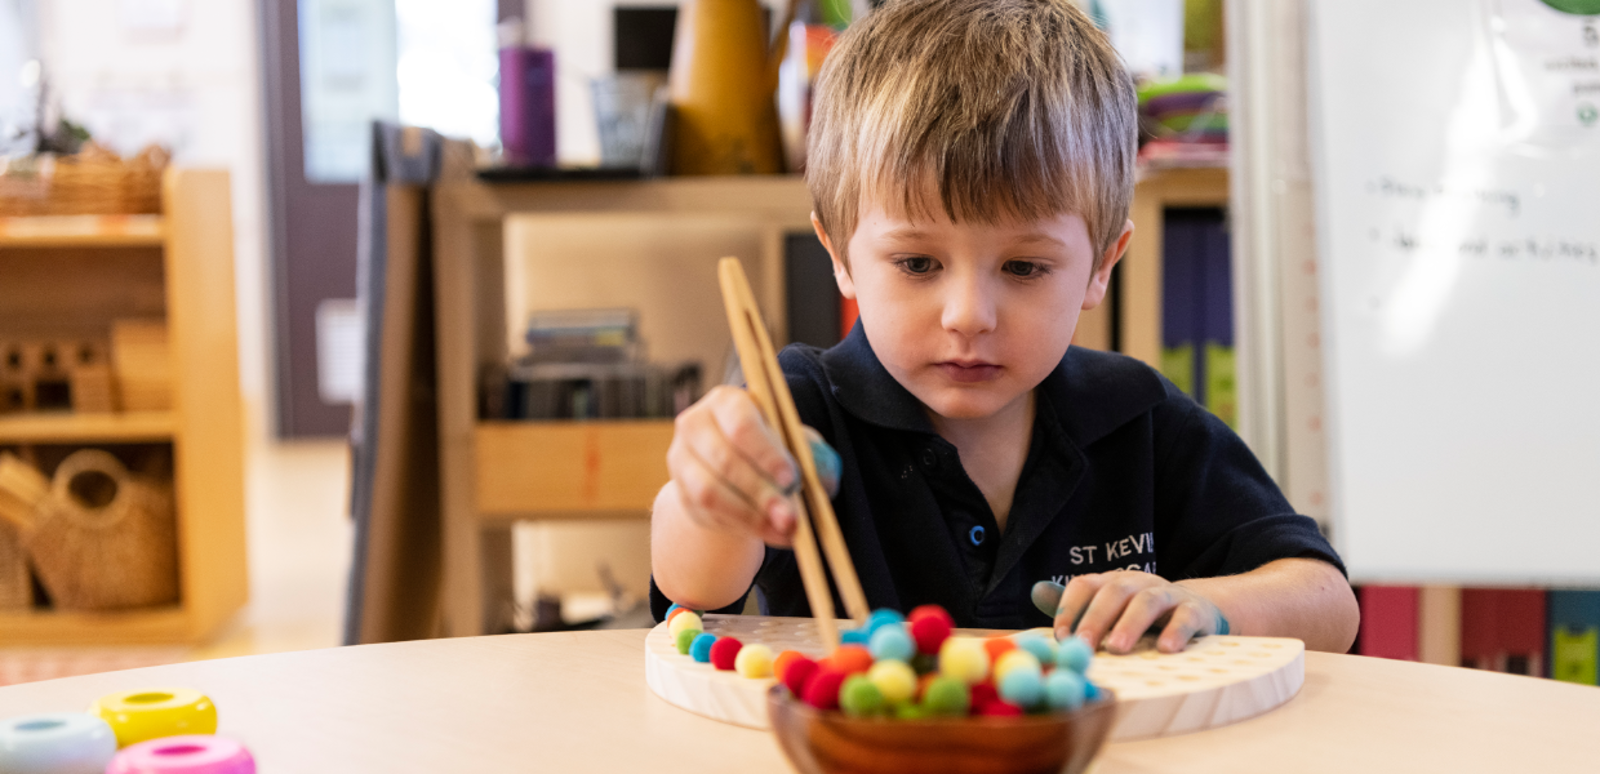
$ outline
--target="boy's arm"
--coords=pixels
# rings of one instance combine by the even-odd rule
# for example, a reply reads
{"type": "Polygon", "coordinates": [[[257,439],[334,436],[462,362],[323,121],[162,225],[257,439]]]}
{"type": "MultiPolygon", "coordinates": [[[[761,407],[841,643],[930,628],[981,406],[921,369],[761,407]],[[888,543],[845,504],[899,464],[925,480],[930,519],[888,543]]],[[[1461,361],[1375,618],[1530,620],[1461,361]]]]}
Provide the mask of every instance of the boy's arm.
{"type": "Polygon", "coordinates": [[[764,542],[756,535],[700,526],[688,515],[678,483],[674,480],[665,485],[658,494],[652,511],[651,540],[652,573],[657,586],[663,595],[681,605],[697,610],[717,610],[738,600],[749,588],[764,559],[764,542]]]}
{"type": "Polygon", "coordinates": [[[1238,635],[1296,637],[1303,640],[1310,649],[1344,653],[1353,643],[1360,616],[1352,589],[1338,569],[1319,559],[1290,558],[1277,560],[1240,575],[1169,582],[1156,575],[1131,570],[1075,577],[1060,594],[1055,620],[1058,637],[1074,633],[1113,652],[1127,652],[1152,625],[1163,623],[1157,647],[1164,652],[1179,652],[1195,634],[1229,633],[1238,635]]]}

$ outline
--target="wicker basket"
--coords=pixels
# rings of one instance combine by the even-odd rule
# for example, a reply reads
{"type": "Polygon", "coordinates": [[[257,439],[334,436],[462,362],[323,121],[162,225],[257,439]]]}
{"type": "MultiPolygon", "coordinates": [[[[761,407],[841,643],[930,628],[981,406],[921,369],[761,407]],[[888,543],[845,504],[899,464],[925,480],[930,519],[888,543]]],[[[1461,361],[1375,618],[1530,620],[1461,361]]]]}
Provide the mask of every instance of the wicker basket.
{"type": "Polygon", "coordinates": [[[0,177],[0,217],[67,215],[155,214],[161,211],[160,191],[161,175],[169,160],[168,153],[153,145],[130,160],[121,160],[114,153],[88,145],[84,151],[74,156],[44,159],[28,171],[9,171],[0,177]]]}
{"type": "Polygon", "coordinates": [[[32,598],[30,576],[25,553],[18,528],[0,520],[0,611],[25,609],[31,605],[32,598]]]}
{"type": "Polygon", "coordinates": [[[103,450],[83,449],[63,459],[54,476],[51,494],[40,502],[25,542],[36,570],[55,607],[66,610],[102,610],[152,606],[177,602],[179,591],[175,519],[170,493],[156,483],[131,476],[117,459],[103,450]],[[70,490],[74,478],[100,472],[116,483],[116,493],[106,505],[96,508],[80,502],[70,490]]]}

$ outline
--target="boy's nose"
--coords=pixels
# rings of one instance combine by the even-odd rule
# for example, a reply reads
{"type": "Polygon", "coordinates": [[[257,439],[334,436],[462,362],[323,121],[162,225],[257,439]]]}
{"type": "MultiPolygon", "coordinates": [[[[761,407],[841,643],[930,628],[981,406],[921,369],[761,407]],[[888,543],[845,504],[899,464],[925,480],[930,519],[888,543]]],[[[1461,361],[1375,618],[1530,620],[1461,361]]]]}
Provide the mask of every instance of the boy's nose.
{"type": "Polygon", "coordinates": [[[942,324],[948,330],[966,336],[975,336],[993,330],[996,324],[997,306],[994,294],[982,281],[969,279],[952,283],[945,300],[942,324]]]}

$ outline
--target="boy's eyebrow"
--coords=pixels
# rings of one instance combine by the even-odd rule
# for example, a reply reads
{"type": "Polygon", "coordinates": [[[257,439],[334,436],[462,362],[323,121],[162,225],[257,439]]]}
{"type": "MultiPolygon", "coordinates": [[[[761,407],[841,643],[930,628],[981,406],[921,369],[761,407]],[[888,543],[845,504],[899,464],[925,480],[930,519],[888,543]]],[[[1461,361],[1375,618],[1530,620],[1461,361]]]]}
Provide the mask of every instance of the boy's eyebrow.
{"type": "MultiPolygon", "coordinates": [[[[1060,248],[1069,247],[1066,243],[1057,238],[1041,232],[1030,232],[1007,240],[1007,244],[1015,246],[1036,245],[1048,245],[1060,248]]],[[[913,241],[932,237],[929,233],[914,226],[900,226],[884,233],[882,238],[887,240],[902,241],[913,241]]]]}

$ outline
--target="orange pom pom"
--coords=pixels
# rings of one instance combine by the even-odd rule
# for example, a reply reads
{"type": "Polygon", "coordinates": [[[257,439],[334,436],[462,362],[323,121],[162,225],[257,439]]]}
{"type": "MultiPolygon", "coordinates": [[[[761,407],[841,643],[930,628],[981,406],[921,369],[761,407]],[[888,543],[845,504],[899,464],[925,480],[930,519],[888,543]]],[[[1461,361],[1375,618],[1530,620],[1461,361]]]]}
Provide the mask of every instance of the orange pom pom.
{"type": "Polygon", "coordinates": [[[872,667],[874,660],[870,652],[867,648],[857,645],[841,645],[820,662],[824,667],[829,667],[846,675],[864,673],[872,667]]]}
{"type": "Polygon", "coordinates": [[[1001,656],[1008,651],[1015,649],[1017,646],[1014,640],[1008,637],[1001,636],[992,637],[984,641],[983,645],[988,654],[991,663],[997,663],[1001,656]]]}
{"type": "Polygon", "coordinates": [[[774,660],[772,669],[774,677],[781,682],[785,680],[784,676],[788,667],[798,659],[805,659],[804,655],[796,651],[790,650],[786,650],[779,654],[774,660]]]}

